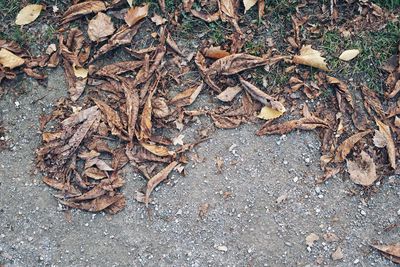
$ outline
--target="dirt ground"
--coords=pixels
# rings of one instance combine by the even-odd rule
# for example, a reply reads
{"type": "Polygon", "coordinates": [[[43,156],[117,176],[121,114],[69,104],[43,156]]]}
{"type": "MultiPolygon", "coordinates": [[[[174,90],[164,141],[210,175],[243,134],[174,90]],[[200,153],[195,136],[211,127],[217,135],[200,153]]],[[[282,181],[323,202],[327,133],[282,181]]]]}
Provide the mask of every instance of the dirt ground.
{"type": "MultiPolygon", "coordinates": [[[[53,191],[41,182],[41,175],[35,173],[34,153],[40,142],[38,127],[39,115],[50,111],[54,102],[67,91],[62,69],[50,72],[47,87],[42,86],[30,78],[24,78],[12,91],[0,100],[0,114],[7,130],[5,138],[11,149],[0,151],[0,264],[7,266],[318,266],[395,266],[368,245],[374,242],[395,243],[400,230],[386,227],[400,222],[400,188],[399,177],[391,176],[376,186],[378,192],[362,192],[345,177],[337,176],[316,187],[315,179],[322,174],[319,168],[319,142],[314,132],[296,132],[283,136],[255,136],[256,125],[246,125],[234,130],[218,130],[212,135],[210,140],[199,145],[195,150],[200,159],[204,157],[204,162],[190,161],[186,177],[175,174],[153,194],[153,204],[149,210],[134,200],[135,191],[145,185],[145,180],[129,170],[125,170],[124,177],[127,182],[123,190],[128,199],[127,207],[117,215],[93,214],[76,210],[64,211],[52,195],[53,191]],[[312,232],[320,237],[312,247],[307,247],[305,239],[312,232]],[[331,254],[339,247],[343,250],[343,260],[333,261],[331,254]],[[215,157],[221,157],[224,162],[222,173],[218,174],[215,164],[215,157]],[[324,241],[323,234],[335,233],[340,240],[332,242],[324,241]],[[201,219],[198,209],[208,203],[208,211],[201,219]],[[14,92],[25,92],[20,97],[14,92]]],[[[209,121],[203,119],[183,134],[189,136],[198,128],[210,127],[209,121]]]]}

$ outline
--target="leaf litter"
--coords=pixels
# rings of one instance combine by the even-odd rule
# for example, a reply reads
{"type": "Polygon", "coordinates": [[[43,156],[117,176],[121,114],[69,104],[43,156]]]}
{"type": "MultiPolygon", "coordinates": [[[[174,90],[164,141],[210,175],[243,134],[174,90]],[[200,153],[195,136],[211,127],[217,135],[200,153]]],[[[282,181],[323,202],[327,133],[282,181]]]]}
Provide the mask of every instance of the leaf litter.
{"type": "MultiPolygon", "coordinates": [[[[55,196],[66,206],[95,212],[103,210],[112,213],[122,210],[126,203],[122,190],[124,180],[120,173],[122,168],[129,164],[147,179],[146,189],[138,192],[136,198],[147,205],[151,202],[150,195],[174,170],[183,170],[188,157],[184,154],[206,138],[182,141],[183,135],[177,135],[172,141],[159,133],[158,128],[181,129],[197,116],[209,116],[217,128],[235,128],[242,124],[266,121],[255,134],[284,134],[297,130],[318,131],[321,137],[321,167],[325,173],[324,181],[346,168],[353,183],[369,187],[383,175],[397,171],[396,156],[399,152],[397,147],[399,106],[394,101],[400,89],[399,52],[394,56],[395,60],[384,69],[389,73],[386,83],[390,90],[382,96],[375,93],[364,84],[356,84],[326,74],[330,69],[324,56],[327,52],[302,39],[301,30],[313,31],[307,16],[302,16],[298,11],[292,16],[293,30],[287,40],[290,49],[282,53],[275,48],[256,56],[244,52],[244,37],[240,20],[244,11],[248,11],[257,4],[259,18],[264,19],[265,1],[244,0],[239,6],[239,1],[221,0],[213,11],[193,7],[194,0],[181,3],[188,16],[208,22],[220,20],[228,23],[233,30],[228,43],[215,45],[205,42],[196,51],[183,51],[172,27],[179,25],[179,20],[163,12],[161,16],[153,12],[151,5],[134,6],[132,1],[115,1],[111,3],[96,1],[75,2],[62,14],[58,44],[51,47],[42,59],[32,57],[14,42],[0,39],[0,82],[4,79],[14,79],[20,71],[37,79],[45,79],[45,75],[40,73],[41,68],[63,66],[69,90],[69,98],[58,102],[55,113],[41,124],[43,130],[50,121],[58,125],[52,130],[43,131],[43,144],[37,151],[37,166],[48,175],[42,181],[59,191],[55,196]],[[270,70],[282,64],[293,77],[289,80],[291,94],[301,89],[308,99],[318,99],[323,89],[334,88],[330,103],[316,102],[311,111],[303,104],[303,116],[298,117],[300,108],[295,99],[271,86],[252,82],[251,77],[256,69],[270,70]],[[211,110],[191,109],[198,97],[208,93],[219,101],[217,106],[211,110]],[[132,57],[127,61],[117,61],[105,66],[100,64],[101,59],[117,49],[128,53],[132,57]],[[152,41],[139,49],[131,45],[135,37],[146,33],[152,41]],[[176,82],[184,84],[182,91],[171,97],[167,81],[171,78],[176,82]],[[181,78],[190,71],[198,73],[199,79],[187,83],[181,78]],[[146,29],[150,19],[157,30],[151,33],[146,29]],[[361,108],[357,103],[357,88],[361,94],[361,108]],[[312,73],[299,65],[315,68],[312,73]],[[173,64],[180,72],[171,72],[173,64]],[[77,20],[78,28],[69,23],[77,20]],[[388,164],[392,169],[381,170],[388,164]]],[[[389,17],[365,1],[358,6],[375,10],[369,22],[378,24],[389,17]]],[[[346,50],[339,59],[356,61],[359,50],[346,50]]],[[[22,23],[29,24],[40,11],[25,19],[22,23]]],[[[216,164],[218,172],[222,171],[222,160],[218,157],[216,164]]],[[[347,31],[355,30],[362,19],[349,27],[347,31]]],[[[165,10],[165,3],[161,1],[161,10],[165,10]]]]}

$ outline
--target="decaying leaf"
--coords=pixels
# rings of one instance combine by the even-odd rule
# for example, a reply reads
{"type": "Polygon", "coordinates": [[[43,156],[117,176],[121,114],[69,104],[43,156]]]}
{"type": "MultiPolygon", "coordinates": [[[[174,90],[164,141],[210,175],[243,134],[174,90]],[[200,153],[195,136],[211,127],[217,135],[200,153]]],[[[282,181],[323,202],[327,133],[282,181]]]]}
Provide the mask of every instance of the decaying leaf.
{"type": "Polygon", "coordinates": [[[94,42],[99,41],[110,35],[114,33],[115,29],[113,22],[111,21],[111,17],[101,12],[99,12],[94,18],[89,21],[88,28],[87,32],[88,32],[89,39],[94,42]]]}
{"type": "Polygon", "coordinates": [[[233,87],[229,87],[227,88],[222,92],[218,95],[217,94],[217,98],[221,101],[225,102],[229,102],[233,100],[238,93],[242,91],[242,88],[239,86],[235,86],[233,87]]]}
{"type": "Polygon", "coordinates": [[[347,163],[347,168],[350,175],[350,178],[354,183],[365,186],[369,186],[373,184],[376,180],[378,177],[376,173],[376,168],[375,164],[373,160],[366,152],[362,151],[360,155],[361,155],[361,159],[357,161],[352,161],[348,160],[347,163]]]}
{"type": "Polygon", "coordinates": [[[340,92],[345,97],[347,101],[354,110],[355,107],[353,99],[353,98],[349,90],[347,85],[345,83],[334,77],[329,76],[327,75],[326,77],[329,84],[331,84],[336,85],[339,90],[339,94],[340,92]]]}
{"type": "Polygon", "coordinates": [[[345,61],[349,61],[355,58],[360,52],[358,49],[350,49],[352,50],[347,50],[343,52],[342,53],[339,57],[339,59],[345,61]]]}
{"type": "Polygon", "coordinates": [[[82,67],[76,66],[74,64],[73,68],[75,76],[79,78],[86,78],[88,75],[88,70],[82,67]]]}
{"type": "Polygon", "coordinates": [[[311,45],[306,45],[308,46],[303,46],[300,51],[300,55],[295,55],[293,58],[293,62],[297,64],[300,64],[309,66],[321,69],[325,71],[329,71],[327,64],[319,51],[312,49],[311,45]]]}
{"type": "Polygon", "coordinates": [[[375,119],[377,125],[378,125],[380,133],[383,135],[386,140],[386,147],[389,159],[390,164],[393,169],[396,169],[396,149],[394,141],[392,137],[391,131],[389,126],[377,119],[375,119]]]}
{"type": "Polygon", "coordinates": [[[129,9],[124,18],[125,21],[130,27],[134,25],[139,21],[147,16],[148,12],[149,5],[147,4],[146,4],[142,6],[133,7],[129,9]]]}
{"type": "Polygon", "coordinates": [[[214,14],[209,14],[197,11],[197,10],[192,9],[191,12],[193,16],[201,19],[207,22],[213,22],[219,20],[220,16],[220,12],[212,13],[214,14]]]}
{"type": "Polygon", "coordinates": [[[382,253],[382,255],[395,263],[400,264],[400,243],[394,243],[396,244],[384,245],[372,245],[372,247],[376,249],[382,253]]]}
{"type": "Polygon", "coordinates": [[[147,150],[155,155],[162,157],[164,157],[169,156],[174,154],[173,152],[169,151],[167,147],[163,146],[156,145],[148,143],[146,143],[142,142],[141,145],[147,150]]]}
{"type": "Polygon", "coordinates": [[[337,249],[331,254],[332,260],[336,261],[339,260],[343,259],[344,256],[342,251],[341,247],[337,247],[337,249]]]}
{"type": "Polygon", "coordinates": [[[151,19],[157,26],[165,24],[167,21],[166,19],[157,14],[154,14],[154,15],[151,19]]]}
{"type": "Polygon", "coordinates": [[[43,6],[38,4],[31,4],[26,6],[22,9],[20,11],[17,15],[15,23],[18,25],[24,25],[29,24],[38,18],[43,8],[43,6]]]}
{"type": "Polygon", "coordinates": [[[204,52],[205,56],[209,58],[218,59],[225,57],[230,55],[230,53],[225,50],[221,49],[221,47],[220,46],[216,47],[212,46],[210,47],[205,49],[204,52]]]}
{"type": "Polygon", "coordinates": [[[280,111],[277,110],[267,106],[264,106],[261,110],[258,116],[258,118],[264,119],[265,120],[269,120],[277,118],[281,116],[284,112],[280,111]]]}
{"type": "Polygon", "coordinates": [[[359,141],[365,136],[370,133],[371,133],[371,130],[367,130],[367,131],[357,133],[351,136],[341,143],[341,145],[337,148],[336,152],[335,159],[336,162],[340,162],[344,161],[346,157],[357,142],[359,141]]]}
{"type": "Polygon", "coordinates": [[[7,68],[12,69],[22,65],[25,63],[25,60],[20,57],[16,55],[4,48],[1,48],[0,51],[0,64],[7,68]]]}
{"type": "Polygon", "coordinates": [[[156,186],[161,182],[167,178],[169,173],[173,170],[178,163],[179,162],[173,161],[167,166],[154,176],[148,181],[146,190],[145,201],[146,206],[147,206],[149,202],[149,198],[151,193],[156,186]]]}
{"type": "Polygon", "coordinates": [[[62,21],[63,24],[69,22],[87,14],[94,13],[95,13],[106,10],[106,6],[104,2],[102,1],[88,1],[80,3],[70,6],[63,16],[62,21]]]}
{"type": "Polygon", "coordinates": [[[258,0],[243,0],[243,2],[245,9],[245,13],[252,7],[256,4],[258,0]]]}
{"type": "MultiPolygon", "coordinates": [[[[110,195],[104,195],[96,198],[89,201],[79,202],[75,202],[73,199],[71,200],[60,201],[60,203],[66,206],[79,209],[86,210],[90,212],[96,212],[104,210],[109,207],[119,202],[124,202],[125,198],[122,194],[117,194],[112,196],[110,195]]],[[[120,210],[122,209],[124,205],[119,209],[120,210]]]]}
{"type": "Polygon", "coordinates": [[[197,97],[200,93],[204,86],[204,85],[202,82],[200,85],[196,86],[194,86],[176,95],[175,97],[170,100],[170,104],[173,104],[177,106],[186,106],[190,105],[195,101],[197,97]]]}
{"type": "Polygon", "coordinates": [[[306,238],[306,242],[307,246],[311,247],[315,244],[313,243],[319,240],[319,236],[317,234],[313,233],[309,234],[306,238]]]}
{"type": "Polygon", "coordinates": [[[199,214],[198,214],[201,219],[203,219],[207,216],[209,209],[210,206],[209,203],[204,203],[200,205],[199,210],[199,214]]]}
{"type": "Polygon", "coordinates": [[[293,120],[281,123],[282,124],[272,124],[266,123],[262,128],[257,131],[257,135],[274,134],[285,134],[292,131],[296,129],[307,130],[311,130],[315,129],[319,127],[324,128],[329,128],[329,124],[325,121],[317,117],[313,116],[308,116],[310,117],[305,117],[297,120],[293,120]]]}

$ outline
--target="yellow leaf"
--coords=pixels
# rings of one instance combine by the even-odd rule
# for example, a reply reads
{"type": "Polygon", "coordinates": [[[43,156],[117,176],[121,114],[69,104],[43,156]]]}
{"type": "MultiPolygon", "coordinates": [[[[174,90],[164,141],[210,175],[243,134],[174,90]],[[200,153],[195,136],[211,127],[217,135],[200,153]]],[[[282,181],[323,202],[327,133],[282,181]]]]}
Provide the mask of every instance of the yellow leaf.
{"type": "Polygon", "coordinates": [[[300,64],[309,66],[321,69],[326,71],[330,71],[327,67],[327,63],[325,62],[325,58],[322,57],[320,52],[311,48],[311,45],[306,45],[308,46],[303,46],[301,50],[300,51],[300,55],[295,55],[293,58],[293,62],[297,64],[300,64]]]}
{"type": "Polygon", "coordinates": [[[43,7],[42,5],[33,4],[25,6],[22,10],[21,9],[16,18],[16,19],[15,23],[18,25],[25,25],[30,23],[37,19],[43,7]]]}
{"type": "Polygon", "coordinates": [[[258,118],[260,118],[266,120],[274,119],[280,117],[284,112],[276,110],[270,107],[266,106],[264,106],[261,110],[258,116],[258,118]]]}
{"type": "Polygon", "coordinates": [[[3,48],[1,49],[0,50],[0,64],[4,66],[5,67],[12,69],[21,65],[25,63],[24,59],[3,48]]]}
{"type": "Polygon", "coordinates": [[[142,142],[141,145],[147,150],[155,155],[162,157],[170,156],[174,154],[174,152],[168,150],[168,148],[164,146],[162,146],[151,144],[146,143],[142,142]]]}
{"type": "Polygon", "coordinates": [[[86,78],[88,75],[88,70],[82,67],[81,67],[74,65],[73,69],[74,71],[75,76],[81,78],[86,78]]]}
{"type": "Polygon", "coordinates": [[[360,52],[358,49],[350,49],[352,50],[347,50],[342,53],[339,57],[339,59],[345,61],[349,61],[356,57],[360,52]]]}
{"type": "Polygon", "coordinates": [[[252,7],[256,4],[258,0],[243,0],[243,2],[245,9],[245,13],[252,7]]]}

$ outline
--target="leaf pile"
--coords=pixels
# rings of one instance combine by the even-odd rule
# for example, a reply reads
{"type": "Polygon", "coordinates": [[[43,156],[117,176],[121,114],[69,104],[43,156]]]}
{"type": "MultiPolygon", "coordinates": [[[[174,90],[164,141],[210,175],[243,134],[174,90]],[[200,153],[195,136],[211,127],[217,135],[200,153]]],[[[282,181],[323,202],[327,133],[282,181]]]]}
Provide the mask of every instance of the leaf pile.
{"type": "MultiPolygon", "coordinates": [[[[104,211],[115,214],[124,208],[126,200],[121,190],[125,182],[120,171],[129,164],[147,180],[147,185],[137,192],[135,199],[148,205],[152,191],[174,171],[185,174],[184,166],[189,160],[186,152],[209,137],[201,133],[195,139],[184,142],[180,134],[171,139],[163,129],[180,132],[199,116],[208,116],[217,128],[235,128],[244,123],[266,121],[257,131],[257,135],[284,134],[297,130],[317,130],[321,138],[321,166],[325,173],[318,181],[322,182],[347,168],[351,180],[362,186],[370,186],[384,174],[399,173],[397,161],[400,105],[395,100],[400,90],[400,54],[395,55],[385,68],[389,75],[385,83],[390,90],[382,97],[363,84],[356,84],[342,80],[330,73],[330,68],[324,54],[302,37],[302,31],[317,31],[300,10],[307,5],[299,5],[292,17],[292,30],[286,40],[288,48],[283,55],[273,45],[259,56],[244,53],[245,35],[240,24],[241,16],[257,3],[259,19],[264,17],[265,2],[246,0],[242,2],[235,0],[210,1],[207,10],[202,0],[201,8],[194,8],[194,0],[183,0],[182,7],[186,15],[208,22],[221,20],[229,24],[233,30],[224,46],[214,46],[205,40],[195,52],[182,49],[174,39],[174,32],[179,22],[178,14],[167,15],[164,1],[159,1],[162,15],[155,13],[151,5],[132,6],[132,1],[75,1],[61,17],[57,47],[49,46],[47,55],[37,58],[31,58],[13,42],[0,40],[0,80],[14,78],[18,69],[36,78],[42,78],[33,68],[62,66],[68,85],[69,98],[59,100],[54,111],[40,119],[43,143],[37,152],[37,165],[46,176],[42,181],[59,191],[56,196],[63,205],[93,212],[104,211]],[[270,88],[267,83],[263,87],[251,80],[255,68],[262,68],[269,72],[278,65],[285,67],[285,72],[291,75],[286,88],[270,88]],[[201,94],[211,95],[217,104],[213,109],[191,108],[201,94]],[[300,93],[303,99],[317,100],[326,89],[335,92],[327,101],[317,101],[310,108],[293,97],[293,93],[300,93]],[[112,56],[113,62],[107,65],[103,62],[114,50],[130,54],[123,62],[112,56]],[[192,71],[199,79],[187,80],[182,77],[192,71]],[[178,93],[174,93],[171,84],[185,88],[178,93]],[[145,44],[138,48],[137,43],[145,44]]],[[[357,25],[363,24],[367,15],[369,23],[385,23],[391,16],[368,1],[348,5],[366,11],[345,31],[355,31],[357,25]]],[[[316,16],[323,22],[337,20],[337,8],[334,4],[330,11],[316,16]]],[[[347,50],[339,57],[343,60],[355,61],[360,50],[347,50]]],[[[334,27],[343,29],[345,22],[334,27]]]]}

